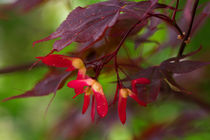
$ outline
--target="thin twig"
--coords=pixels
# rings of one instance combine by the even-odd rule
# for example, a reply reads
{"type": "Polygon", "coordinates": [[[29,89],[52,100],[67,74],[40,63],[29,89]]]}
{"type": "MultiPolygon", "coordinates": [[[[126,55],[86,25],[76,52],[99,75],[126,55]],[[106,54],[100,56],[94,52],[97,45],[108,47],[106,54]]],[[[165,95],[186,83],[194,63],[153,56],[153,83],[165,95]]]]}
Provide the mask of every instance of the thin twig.
{"type": "Polygon", "coordinates": [[[178,9],[179,4],[179,0],[177,0],[176,4],[176,8],[173,13],[172,18],[173,21],[176,22],[175,17],[176,19],[176,13],[178,9]]]}
{"type": "Polygon", "coordinates": [[[186,41],[190,40],[189,39],[190,34],[192,29],[194,18],[195,18],[196,10],[198,6],[199,0],[195,0],[195,1],[192,12],[192,16],[188,30],[185,36],[184,37],[183,41],[182,42],[178,53],[177,58],[180,58],[183,54],[184,50],[186,46],[186,41]]]}

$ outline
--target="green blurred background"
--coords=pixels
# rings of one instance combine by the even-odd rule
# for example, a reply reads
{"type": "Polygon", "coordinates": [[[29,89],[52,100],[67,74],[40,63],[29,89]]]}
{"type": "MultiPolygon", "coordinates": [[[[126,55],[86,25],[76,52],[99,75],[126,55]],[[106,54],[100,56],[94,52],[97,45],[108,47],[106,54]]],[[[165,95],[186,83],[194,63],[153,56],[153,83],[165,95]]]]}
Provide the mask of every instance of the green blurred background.
{"type": "MultiPolygon", "coordinates": [[[[51,49],[54,41],[50,41],[38,44],[32,49],[32,42],[47,36],[54,31],[65,18],[71,10],[78,6],[83,6],[100,1],[98,0],[53,0],[25,14],[17,14],[11,13],[9,19],[0,19],[0,69],[13,66],[34,62],[36,56],[42,56],[48,53],[51,49]]],[[[158,99],[155,103],[150,104],[147,108],[137,108],[136,111],[128,115],[127,123],[123,126],[118,119],[108,127],[104,124],[104,129],[97,130],[97,123],[84,134],[81,139],[92,140],[130,140],[144,132],[148,128],[165,123],[169,126],[173,122],[181,115],[187,112],[204,115],[199,119],[189,123],[197,130],[186,132],[182,137],[176,137],[169,131],[169,135],[168,140],[176,139],[191,140],[210,140],[210,121],[209,110],[207,111],[195,103],[177,99],[170,95],[165,98],[158,99]]],[[[56,97],[49,109],[46,118],[44,115],[47,105],[52,97],[52,95],[41,97],[18,99],[0,103],[0,140],[45,140],[51,134],[51,130],[67,111],[72,106],[80,110],[82,105],[82,97],[79,97],[80,102],[72,99],[73,94],[73,90],[66,87],[58,91],[56,97]]],[[[19,94],[31,89],[41,79],[48,69],[44,67],[21,71],[12,73],[0,74],[0,100],[12,96],[19,94]]],[[[209,67],[208,67],[187,75],[189,77],[196,76],[190,81],[182,81],[183,77],[180,78],[180,83],[184,83],[185,87],[195,92],[196,96],[210,104],[210,78],[209,67]]],[[[210,60],[210,52],[209,35],[210,21],[208,20],[205,24],[196,34],[186,51],[194,50],[202,44],[203,48],[199,54],[194,57],[201,60],[210,60]]],[[[167,48],[149,59],[149,63],[156,65],[168,58],[178,50],[167,48]]],[[[111,84],[113,77],[107,78],[103,75],[100,80],[104,86],[105,93],[114,93],[115,85],[111,84]]],[[[151,37],[161,42],[167,38],[167,30],[163,29],[151,37]]],[[[0,4],[9,2],[9,0],[0,0],[0,4]]],[[[132,46],[132,43],[126,42],[128,45],[132,46]]],[[[65,138],[55,138],[61,140],[65,138]]],[[[160,25],[165,27],[165,24],[160,25]]],[[[187,127],[186,129],[192,129],[187,127]]]]}

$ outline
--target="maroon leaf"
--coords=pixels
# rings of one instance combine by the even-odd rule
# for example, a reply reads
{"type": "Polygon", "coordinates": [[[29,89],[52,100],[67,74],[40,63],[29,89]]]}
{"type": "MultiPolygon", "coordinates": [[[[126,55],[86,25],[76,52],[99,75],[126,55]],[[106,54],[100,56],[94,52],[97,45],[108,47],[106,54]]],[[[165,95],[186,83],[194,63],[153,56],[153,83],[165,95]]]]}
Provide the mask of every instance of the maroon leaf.
{"type": "Polygon", "coordinates": [[[126,12],[141,18],[143,17],[141,16],[146,14],[144,13],[150,12],[155,8],[164,8],[168,7],[161,4],[153,3],[149,1],[141,2],[127,2],[109,1],[107,2],[102,2],[88,6],[84,8],[80,7],[78,7],[69,14],[67,18],[54,33],[43,39],[34,42],[33,45],[37,43],[50,40],[55,39],[59,37],[62,38],[54,42],[53,48],[54,50],[59,51],[61,50],[72,43],[72,42],[85,43],[91,44],[101,39],[105,33],[106,30],[114,25],[119,17],[124,12],[126,12]]]}
{"type": "Polygon", "coordinates": [[[140,19],[143,17],[141,16],[153,10],[155,5],[156,5],[157,1],[158,0],[154,0],[154,2],[143,1],[141,2],[128,2],[126,6],[124,7],[123,7],[122,11],[126,12],[130,14],[132,16],[138,17],[140,19]],[[148,9],[149,8],[151,9],[148,9]]]}
{"type": "Polygon", "coordinates": [[[148,103],[154,102],[157,98],[159,94],[161,85],[161,80],[156,80],[158,81],[152,81],[152,83],[145,88],[146,87],[138,86],[137,89],[138,90],[140,94],[139,95],[139,99],[140,99],[145,102],[148,103]]]}
{"type": "Polygon", "coordinates": [[[142,77],[147,78],[151,81],[151,84],[146,87],[147,88],[140,86],[137,87],[138,93],[140,93],[139,97],[144,101],[148,103],[154,101],[157,97],[159,93],[161,85],[162,82],[167,83],[172,90],[178,92],[189,94],[191,93],[176,82],[173,77],[173,74],[181,74],[188,73],[207,65],[210,64],[210,62],[195,61],[187,60],[181,60],[189,56],[191,56],[199,52],[201,48],[201,47],[196,50],[183,56],[178,59],[175,57],[170,58],[164,61],[158,66],[152,66],[142,70],[134,75],[132,78],[132,76],[128,78],[124,79],[124,81],[131,79],[131,80],[142,77]]]}
{"type": "Polygon", "coordinates": [[[160,91],[161,83],[161,82],[164,78],[164,76],[161,71],[160,72],[159,66],[153,66],[142,70],[133,77],[130,78],[133,79],[134,79],[142,77],[147,78],[152,82],[148,85],[147,86],[137,85],[137,90],[139,94],[140,95],[138,95],[141,100],[147,103],[150,103],[156,100],[160,91]]]}
{"type": "Polygon", "coordinates": [[[210,64],[210,62],[193,61],[190,60],[187,60],[179,62],[173,61],[164,61],[163,64],[162,62],[160,66],[161,70],[170,72],[179,74],[184,73],[188,73],[200,68],[209,64],[210,64]]]}
{"type": "Polygon", "coordinates": [[[174,79],[172,74],[171,73],[163,72],[164,78],[164,82],[166,82],[170,87],[173,91],[184,93],[189,94],[193,93],[189,91],[184,88],[178,84],[177,83],[174,79]]]}
{"type": "Polygon", "coordinates": [[[15,9],[20,10],[22,12],[27,12],[43,3],[49,0],[16,0],[15,2],[10,5],[9,5],[4,8],[8,10],[15,9]]]}
{"type": "Polygon", "coordinates": [[[157,4],[158,0],[152,0],[154,1],[149,1],[133,2],[127,2],[125,7],[123,7],[122,11],[127,12],[131,14],[131,16],[136,16],[140,18],[141,19],[143,14],[150,12],[152,12],[152,10],[160,8],[168,8],[174,10],[174,8],[168,5],[158,3],[157,4]]]}
{"type": "Polygon", "coordinates": [[[41,40],[39,40],[33,43],[35,44],[39,42],[50,40],[60,37],[61,37],[61,39],[56,41],[54,44],[53,48],[57,51],[59,51],[73,42],[85,43],[91,40],[94,41],[98,40],[104,33],[107,29],[108,28],[114,25],[120,13],[120,9],[121,9],[120,5],[114,5],[110,2],[101,2],[103,3],[99,3],[91,5],[85,8],[79,7],[72,11],[67,18],[60,26],[56,31],[49,36],[41,40]],[[113,5],[108,5],[109,3],[113,5]]]}
{"type": "Polygon", "coordinates": [[[46,75],[41,81],[37,83],[33,89],[26,92],[22,94],[15,96],[10,97],[3,100],[3,101],[7,101],[12,99],[28,97],[43,96],[49,95],[51,93],[56,93],[56,91],[62,87],[65,81],[71,72],[60,72],[53,70],[46,74],[46,75]]]}
{"type": "MultiPolygon", "coordinates": [[[[125,13],[119,16],[115,24],[105,32],[102,39],[96,41],[92,40],[89,41],[85,43],[80,43],[77,49],[77,50],[82,57],[81,53],[89,55],[90,54],[91,58],[93,58],[93,51],[98,53],[95,53],[96,56],[99,57],[105,53],[108,53],[112,52],[117,46],[126,33],[138,20],[136,17],[131,17],[129,14],[125,13]],[[103,50],[105,50],[105,52],[104,51],[100,51],[103,50]],[[89,51],[86,50],[89,49],[89,51]],[[91,53],[89,53],[90,51],[91,53]]],[[[142,24],[137,25],[135,29],[130,33],[128,37],[135,35],[147,24],[147,20],[146,20],[141,23],[142,24]]],[[[88,55],[88,59],[90,58],[88,55]]]]}
{"type": "Polygon", "coordinates": [[[153,66],[142,70],[137,74],[136,75],[135,79],[138,78],[142,77],[147,78],[151,80],[159,80],[163,78],[161,77],[163,77],[161,72],[159,68],[159,66],[153,66]]]}
{"type": "MultiPolygon", "coordinates": [[[[125,34],[139,19],[135,17],[131,16],[129,15],[131,14],[125,13],[121,15],[120,15],[115,25],[110,29],[110,33],[109,34],[110,38],[113,38],[114,36],[115,39],[119,37],[120,37],[121,40],[122,38],[125,34]]],[[[148,23],[147,20],[146,20],[141,23],[142,24],[137,25],[135,29],[129,34],[129,36],[136,35],[140,30],[141,29],[148,23]]],[[[144,14],[140,15],[143,16],[143,15],[144,14]]]]}
{"type": "Polygon", "coordinates": [[[159,69],[160,70],[162,75],[164,78],[164,80],[174,91],[181,92],[189,94],[192,93],[188,91],[184,88],[178,84],[176,82],[172,76],[174,75],[172,74],[181,74],[188,73],[200,68],[209,64],[210,64],[210,62],[192,61],[191,60],[177,61],[177,59],[175,58],[171,58],[167,60],[166,60],[160,64],[159,69]]]}

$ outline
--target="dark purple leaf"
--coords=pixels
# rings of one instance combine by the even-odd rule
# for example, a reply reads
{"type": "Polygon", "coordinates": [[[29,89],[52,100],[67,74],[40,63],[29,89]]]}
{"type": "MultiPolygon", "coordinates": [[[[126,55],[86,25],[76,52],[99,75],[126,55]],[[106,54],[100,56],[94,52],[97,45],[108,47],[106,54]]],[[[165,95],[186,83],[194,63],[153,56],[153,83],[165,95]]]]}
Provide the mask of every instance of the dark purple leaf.
{"type": "Polygon", "coordinates": [[[164,77],[164,81],[168,84],[173,91],[179,92],[183,93],[190,94],[193,93],[189,91],[184,88],[178,84],[177,83],[174,79],[171,73],[163,72],[164,77]]]}
{"type": "MultiPolygon", "coordinates": [[[[80,43],[78,50],[79,54],[84,53],[82,52],[87,53],[88,51],[86,50],[90,48],[93,50],[97,52],[98,58],[102,53],[104,56],[104,51],[100,51],[102,50],[106,50],[106,53],[108,53],[114,50],[117,46],[126,33],[138,20],[137,18],[129,15],[130,14],[124,13],[118,17],[118,18],[114,26],[113,26],[107,30],[104,34],[103,38],[97,41],[91,40],[85,43],[80,43]]],[[[147,24],[147,20],[146,20],[141,23],[142,24],[137,25],[135,29],[130,33],[128,37],[134,36],[135,35],[147,24]]]]}
{"type": "Polygon", "coordinates": [[[27,12],[36,7],[49,0],[16,0],[15,2],[10,5],[6,6],[5,9],[9,10],[16,9],[21,11],[22,12],[27,12]]]}
{"type": "Polygon", "coordinates": [[[62,38],[54,42],[53,48],[54,50],[59,51],[61,50],[72,43],[72,42],[85,43],[91,44],[101,39],[105,33],[106,30],[114,25],[119,17],[123,12],[130,13],[130,15],[135,15],[140,19],[155,8],[166,8],[167,6],[164,7],[163,5],[159,6],[158,5],[157,3],[153,3],[148,1],[142,2],[125,2],[110,1],[106,2],[102,2],[85,7],[86,8],[79,7],[74,10],[69,14],[67,18],[54,33],[43,39],[34,42],[33,45],[37,43],[54,39],[61,37],[59,38],[62,38]]]}
{"type": "Polygon", "coordinates": [[[184,55],[178,59],[180,61],[177,61],[177,57],[173,57],[168,59],[163,62],[158,66],[152,66],[145,69],[143,69],[138,72],[133,76],[128,77],[123,81],[127,81],[132,80],[138,78],[143,78],[141,77],[147,78],[151,80],[151,84],[146,87],[138,86],[137,88],[140,95],[139,95],[141,99],[147,102],[151,102],[155,100],[157,97],[160,90],[161,84],[163,82],[167,83],[172,90],[178,92],[190,94],[192,92],[190,92],[181,86],[174,80],[173,75],[174,74],[181,74],[188,73],[207,65],[210,64],[210,62],[193,61],[189,60],[181,60],[189,56],[191,56],[199,52],[201,48],[201,47],[196,50],[185,55],[184,55]]]}
{"type": "Polygon", "coordinates": [[[175,61],[164,61],[163,64],[162,62],[160,66],[161,70],[170,72],[180,74],[184,73],[188,73],[200,68],[210,64],[210,62],[193,61],[189,60],[186,60],[184,61],[179,62],[175,61]]]}
{"type": "Polygon", "coordinates": [[[35,44],[39,42],[50,40],[60,37],[61,37],[61,39],[56,41],[54,44],[53,48],[57,51],[61,50],[73,42],[85,43],[91,40],[94,41],[99,40],[100,38],[108,28],[113,26],[115,23],[117,19],[120,14],[120,9],[121,9],[120,5],[113,5],[113,3],[109,2],[101,2],[103,3],[99,3],[91,5],[85,8],[79,7],[72,11],[67,18],[60,26],[56,31],[49,36],[41,40],[39,40],[33,43],[35,44]],[[112,5],[106,5],[110,3],[112,5]]]}
{"type": "Polygon", "coordinates": [[[140,18],[141,19],[143,14],[150,12],[152,12],[154,9],[165,8],[163,9],[168,8],[174,10],[174,8],[168,5],[158,3],[157,4],[158,0],[153,0],[151,1],[132,2],[127,2],[125,7],[123,7],[122,11],[127,12],[131,14],[131,16],[136,16],[140,18]]]}
{"type": "Polygon", "coordinates": [[[56,91],[62,87],[64,83],[68,76],[69,76],[70,72],[62,72],[54,71],[50,71],[50,72],[46,74],[46,75],[41,81],[37,83],[33,89],[26,92],[22,94],[15,96],[10,97],[3,100],[3,101],[7,101],[12,99],[28,97],[43,96],[49,95],[51,93],[56,93],[56,91]]]}
{"type": "Polygon", "coordinates": [[[159,94],[161,85],[161,81],[164,79],[164,75],[162,73],[159,68],[159,66],[153,66],[142,70],[133,76],[134,77],[126,78],[125,81],[127,81],[129,79],[134,80],[132,79],[141,78],[146,78],[150,80],[151,82],[148,86],[137,85],[137,90],[139,94],[138,95],[140,99],[148,103],[150,103],[156,100],[159,94]]]}
{"type": "Polygon", "coordinates": [[[153,66],[142,70],[138,73],[137,73],[133,79],[139,78],[142,77],[147,78],[151,80],[158,80],[162,79],[163,76],[162,75],[161,71],[159,70],[159,66],[153,66]]]}
{"type": "Polygon", "coordinates": [[[139,94],[139,99],[140,99],[145,102],[147,103],[151,103],[155,101],[157,98],[159,94],[161,85],[161,80],[155,80],[157,81],[152,81],[151,84],[145,87],[140,86],[142,85],[137,86],[137,90],[139,94]]]}
{"type": "Polygon", "coordinates": [[[143,18],[142,17],[142,16],[146,16],[147,13],[152,11],[154,8],[155,5],[156,7],[157,0],[154,0],[154,2],[147,1],[137,2],[128,2],[126,6],[124,7],[123,7],[122,11],[129,13],[132,16],[134,16],[138,18],[139,19],[143,18]]]}

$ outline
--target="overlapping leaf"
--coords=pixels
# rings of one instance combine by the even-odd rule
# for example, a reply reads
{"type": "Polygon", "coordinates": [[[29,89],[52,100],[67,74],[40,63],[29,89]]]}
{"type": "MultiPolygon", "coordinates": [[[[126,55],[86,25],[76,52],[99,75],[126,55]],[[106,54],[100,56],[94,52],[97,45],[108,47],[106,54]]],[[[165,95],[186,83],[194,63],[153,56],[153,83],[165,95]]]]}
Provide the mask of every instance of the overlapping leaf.
{"type": "Polygon", "coordinates": [[[53,48],[54,50],[59,51],[61,50],[73,42],[83,43],[87,43],[91,44],[96,41],[102,38],[106,30],[111,27],[115,24],[117,20],[124,12],[129,13],[135,17],[141,18],[145,13],[146,12],[151,12],[153,9],[158,8],[168,8],[168,6],[161,4],[159,4],[155,3],[153,7],[153,3],[149,1],[137,2],[127,2],[109,1],[107,2],[102,2],[88,6],[84,8],[80,7],[78,7],[69,14],[67,18],[54,33],[43,39],[34,42],[33,45],[37,43],[54,39],[61,37],[59,38],[62,38],[54,42],[53,48]]]}
{"type": "Polygon", "coordinates": [[[120,13],[120,8],[112,6],[103,5],[102,3],[98,3],[85,8],[79,7],[72,11],[67,18],[60,26],[56,31],[46,38],[42,39],[33,43],[39,43],[37,42],[45,41],[61,37],[61,39],[56,41],[54,44],[53,48],[58,51],[62,50],[62,49],[70,44],[75,41],[76,42],[83,43],[87,42],[91,40],[95,41],[99,39],[107,28],[113,26],[115,23],[120,13]]]}
{"type": "MultiPolygon", "coordinates": [[[[183,57],[178,60],[177,62],[177,58],[168,58],[170,59],[164,61],[158,66],[154,66],[141,70],[133,79],[140,77],[144,77],[149,79],[151,80],[151,84],[145,89],[144,87],[144,90],[141,86],[137,86],[140,93],[141,90],[141,95],[139,95],[143,101],[151,102],[155,100],[160,90],[161,84],[159,83],[163,82],[167,83],[173,91],[180,92],[189,94],[190,92],[181,86],[177,83],[176,82],[173,77],[173,74],[183,74],[191,72],[205,66],[210,64],[210,62],[195,61],[187,60],[181,60],[185,57],[183,57]]],[[[197,49],[196,51],[186,55],[187,56],[191,55],[197,52],[197,49]]]]}
{"type": "MultiPolygon", "coordinates": [[[[132,17],[128,14],[124,13],[123,15],[120,15],[116,22],[114,26],[113,26],[109,29],[107,31],[104,35],[103,39],[96,41],[90,40],[89,42],[85,43],[80,43],[78,49],[77,47],[77,51],[80,53],[78,55],[82,56],[87,56],[87,60],[88,60],[92,59],[89,57],[99,57],[105,54],[108,54],[115,50],[118,45],[122,39],[125,35],[128,30],[138,21],[138,18],[134,17],[132,17]],[[101,51],[102,50],[104,51],[101,51]],[[95,55],[97,56],[94,56],[95,55]]],[[[147,20],[146,20],[141,23],[142,24],[137,25],[135,29],[128,35],[128,39],[129,38],[136,35],[141,29],[147,25],[147,20]]],[[[84,58],[86,61],[86,57],[84,58]]]]}

